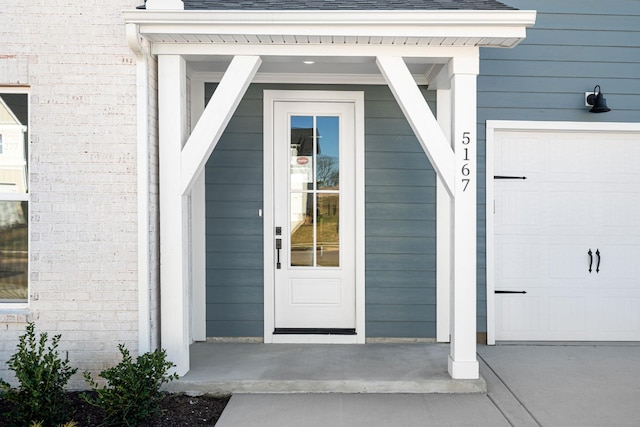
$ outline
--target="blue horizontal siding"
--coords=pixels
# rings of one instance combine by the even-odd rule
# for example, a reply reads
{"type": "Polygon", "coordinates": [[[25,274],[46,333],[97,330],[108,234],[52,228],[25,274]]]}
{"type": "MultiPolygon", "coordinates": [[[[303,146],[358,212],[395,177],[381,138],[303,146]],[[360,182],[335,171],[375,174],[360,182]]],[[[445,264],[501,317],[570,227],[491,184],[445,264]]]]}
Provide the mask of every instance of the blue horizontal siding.
{"type": "Polygon", "coordinates": [[[407,204],[420,203],[421,200],[431,200],[435,197],[436,191],[435,187],[421,187],[396,185],[392,186],[378,185],[366,185],[366,199],[368,203],[400,203],[407,204]]]}
{"type": "Polygon", "coordinates": [[[254,321],[238,320],[229,321],[221,320],[211,320],[207,319],[206,324],[206,329],[208,337],[262,337],[264,333],[263,330],[263,321],[261,320],[254,321]]]}
{"type": "MultiPolygon", "coordinates": [[[[421,321],[417,322],[401,321],[391,321],[386,319],[383,321],[369,321],[367,324],[367,335],[373,337],[416,338],[416,335],[432,338],[436,327],[435,321],[421,321]]],[[[435,312],[429,313],[428,318],[435,318],[435,312]]]]}
{"type": "Polygon", "coordinates": [[[366,143],[367,155],[371,155],[375,153],[391,152],[394,153],[418,153],[424,155],[424,151],[418,144],[414,144],[415,136],[413,135],[367,135],[366,143]]]}
{"type": "MultiPolygon", "coordinates": [[[[367,117],[365,125],[366,160],[365,179],[365,233],[366,328],[368,337],[407,337],[430,338],[435,337],[436,306],[435,301],[435,173],[409,125],[387,87],[378,87],[376,94],[379,98],[370,106],[370,98],[366,95],[365,109],[367,117]]],[[[424,96],[433,108],[436,93],[423,91],[424,96]]]]}
{"type": "MultiPolygon", "coordinates": [[[[435,217],[436,206],[432,203],[419,203],[416,202],[412,203],[401,204],[395,203],[371,203],[366,209],[365,216],[371,220],[407,220],[422,221],[431,219],[435,217]]],[[[416,228],[424,225],[422,224],[416,224],[416,228]]]]}
{"type": "MultiPolygon", "coordinates": [[[[208,336],[263,336],[263,224],[258,212],[263,206],[262,165],[263,150],[262,121],[262,97],[259,91],[249,90],[240,104],[207,163],[205,173],[206,188],[207,304],[207,318],[206,327],[208,336]]],[[[206,85],[206,98],[210,97],[216,85],[206,85]]]]}
{"type": "Polygon", "coordinates": [[[254,270],[248,270],[216,269],[214,270],[209,270],[207,278],[208,283],[216,287],[256,287],[262,290],[263,277],[257,276],[254,270]]]}
{"type": "MultiPolygon", "coordinates": [[[[211,303],[207,302],[206,311],[207,321],[232,321],[237,320],[258,322],[262,321],[264,315],[262,303],[253,304],[245,303],[238,304],[220,303],[211,303]]],[[[251,336],[262,335],[263,331],[262,330],[257,334],[248,335],[251,336]]]]}
{"type": "Polygon", "coordinates": [[[209,289],[206,296],[206,302],[213,304],[248,304],[261,305],[263,301],[263,292],[261,288],[256,286],[230,286],[216,286],[209,289]]]}
{"type": "Polygon", "coordinates": [[[365,219],[366,236],[391,237],[433,237],[435,232],[435,219],[428,221],[385,220],[373,220],[365,219]]]}
{"type": "MultiPolygon", "coordinates": [[[[425,270],[405,270],[402,275],[398,275],[396,271],[392,270],[379,270],[375,271],[369,270],[366,277],[367,291],[377,288],[391,289],[392,288],[429,288],[429,284],[434,280],[434,272],[425,272],[425,270]]],[[[403,289],[399,289],[395,292],[403,292],[403,289]]]]}
{"type": "Polygon", "coordinates": [[[257,272],[262,270],[263,266],[263,256],[262,252],[231,252],[207,251],[207,269],[211,271],[226,269],[237,270],[254,270],[257,272]]]}
{"type": "Polygon", "coordinates": [[[391,236],[385,237],[381,237],[369,236],[366,240],[365,244],[368,252],[375,251],[379,254],[416,254],[420,255],[427,254],[432,254],[429,252],[435,250],[435,237],[417,237],[413,236],[409,237],[395,237],[391,236]]]}
{"type": "Polygon", "coordinates": [[[208,202],[206,208],[211,218],[237,218],[254,219],[258,214],[258,208],[256,206],[256,202],[250,201],[228,201],[222,200],[216,203],[208,202]]]}

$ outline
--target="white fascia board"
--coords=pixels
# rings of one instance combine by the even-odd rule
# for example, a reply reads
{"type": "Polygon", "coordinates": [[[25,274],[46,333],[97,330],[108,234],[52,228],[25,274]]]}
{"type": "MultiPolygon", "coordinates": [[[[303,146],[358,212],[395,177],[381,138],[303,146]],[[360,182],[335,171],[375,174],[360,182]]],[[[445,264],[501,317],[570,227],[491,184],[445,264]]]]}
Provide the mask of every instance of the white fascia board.
{"type": "Polygon", "coordinates": [[[526,36],[526,28],[535,25],[536,11],[333,11],[179,11],[150,11],[130,10],[124,12],[125,22],[140,25],[140,34],[165,34],[270,35],[293,36],[297,35],[320,36],[338,35],[343,36],[457,37],[461,38],[470,37],[495,38],[497,45],[503,46],[497,39],[512,38],[519,40],[526,36]]]}
{"type": "Polygon", "coordinates": [[[191,24],[199,23],[236,24],[264,24],[273,25],[277,23],[285,24],[324,25],[344,24],[365,26],[370,25],[384,25],[399,24],[403,25],[458,26],[473,25],[496,26],[530,26],[535,23],[536,11],[532,10],[506,10],[490,11],[468,10],[397,10],[393,11],[383,10],[363,10],[357,11],[335,10],[322,11],[316,10],[290,11],[269,11],[247,10],[212,11],[188,10],[177,13],[173,11],[125,10],[124,15],[127,23],[164,24],[186,23],[191,24]]]}

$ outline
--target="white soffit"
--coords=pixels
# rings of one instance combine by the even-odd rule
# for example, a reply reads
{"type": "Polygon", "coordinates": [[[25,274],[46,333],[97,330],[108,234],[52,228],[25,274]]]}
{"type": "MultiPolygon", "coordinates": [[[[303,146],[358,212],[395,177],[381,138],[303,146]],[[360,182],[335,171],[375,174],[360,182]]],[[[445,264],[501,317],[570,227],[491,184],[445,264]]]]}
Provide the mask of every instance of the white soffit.
{"type": "Polygon", "coordinates": [[[128,10],[124,12],[125,23],[138,25],[140,34],[154,44],[189,45],[193,54],[200,45],[229,45],[280,46],[287,45],[376,46],[513,47],[526,37],[526,28],[535,25],[536,11],[505,10],[495,11],[319,11],[193,11],[128,10]]]}

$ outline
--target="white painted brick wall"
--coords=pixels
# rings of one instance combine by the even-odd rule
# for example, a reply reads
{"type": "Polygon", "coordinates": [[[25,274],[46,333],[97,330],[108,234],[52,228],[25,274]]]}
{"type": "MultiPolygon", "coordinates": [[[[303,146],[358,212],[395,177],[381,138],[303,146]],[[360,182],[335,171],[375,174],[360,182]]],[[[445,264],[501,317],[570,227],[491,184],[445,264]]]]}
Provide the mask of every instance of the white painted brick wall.
{"type": "MultiPolygon", "coordinates": [[[[117,343],[123,343],[135,353],[137,349],[138,331],[137,294],[136,91],[135,60],[127,43],[121,10],[136,8],[143,0],[31,0],[3,0],[0,16],[0,86],[8,84],[28,84],[30,88],[30,176],[31,180],[30,197],[30,292],[32,299],[28,310],[15,313],[0,309],[0,377],[10,378],[5,362],[13,351],[28,319],[35,321],[37,330],[62,335],[60,350],[64,355],[68,350],[71,363],[83,370],[97,371],[113,365],[118,359],[117,343]]],[[[157,327],[157,294],[154,290],[152,303],[153,323],[157,327]]],[[[86,388],[85,382],[78,374],[71,383],[71,388],[86,388]]],[[[152,185],[151,204],[157,205],[157,186],[152,185]]],[[[151,270],[152,279],[157,280],[157,266],[151,270]]]]}

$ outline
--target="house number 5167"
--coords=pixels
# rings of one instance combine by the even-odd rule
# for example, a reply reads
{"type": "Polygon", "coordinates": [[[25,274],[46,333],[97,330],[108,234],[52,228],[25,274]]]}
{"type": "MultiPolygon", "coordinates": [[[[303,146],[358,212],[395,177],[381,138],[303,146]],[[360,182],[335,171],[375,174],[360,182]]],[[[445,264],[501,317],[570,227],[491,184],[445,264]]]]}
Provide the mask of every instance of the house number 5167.
{"type": "Polygon", "coordinates": [[[463,160],[464,162],[461,168],[461,173],[463,178],[461,179],[463,186],[463,191],[466,191],[471,181],[470,174],[471,174],[469,152],[469,147],[471,140],[470,136],[470,132],[463,132],[462,139],[462,145],[463,143],[462,152],[464,156],[463,160]]]}

